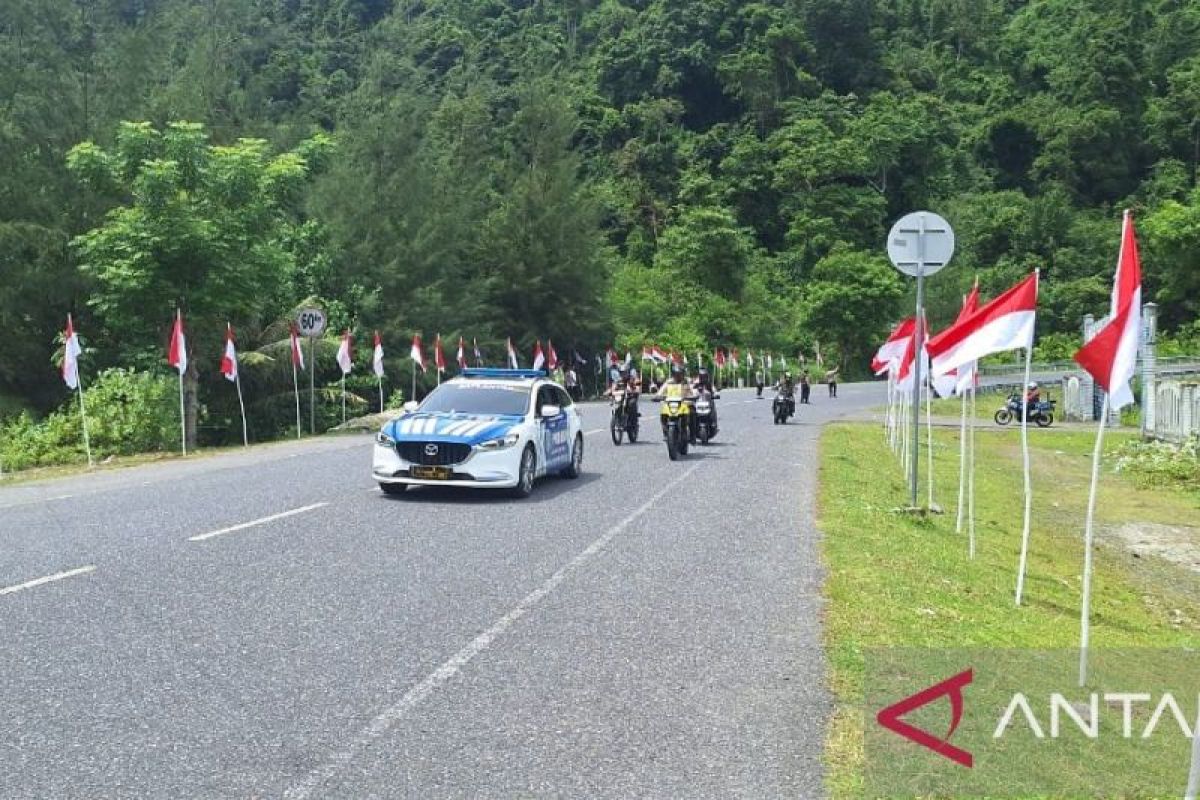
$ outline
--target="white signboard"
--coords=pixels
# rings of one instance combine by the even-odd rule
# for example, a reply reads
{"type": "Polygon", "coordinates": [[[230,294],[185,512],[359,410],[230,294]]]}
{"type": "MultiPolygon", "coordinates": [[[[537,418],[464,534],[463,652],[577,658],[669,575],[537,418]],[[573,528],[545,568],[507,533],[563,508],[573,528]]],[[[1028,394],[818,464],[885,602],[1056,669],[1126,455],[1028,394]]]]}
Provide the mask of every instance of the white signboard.
{"type": "Polygon", "coordinates": [[[301,336],[312,337],[320,336],[325,330],[327,322],[325,314],[322,310],[314,308],[307,308],[299,311],[296,319],[297,329],[301,336]]]}
{"type": "Polygon", "coordinates": [[[954,233],[947,221],[936,213],[921,211],[907,214],[895,223],[888,234],[887,249],[889,257],[898,270],[915,278],[919,272],[925,276],[933,275],[944,267],[950,261],[955,249],[954,233]]]}

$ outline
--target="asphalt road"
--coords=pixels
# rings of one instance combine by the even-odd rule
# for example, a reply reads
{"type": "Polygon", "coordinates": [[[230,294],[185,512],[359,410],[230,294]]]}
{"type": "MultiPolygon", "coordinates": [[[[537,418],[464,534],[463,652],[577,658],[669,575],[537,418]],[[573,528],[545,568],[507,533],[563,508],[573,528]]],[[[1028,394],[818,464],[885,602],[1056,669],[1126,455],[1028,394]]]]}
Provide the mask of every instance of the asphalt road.
{"type": "Polygon", "coordinates": [[[577,481],[548,479],[524,502],[497,494],[431,489],[390,499],[371,482],[369,438],[328,438],[0,490],[0,797],[342,798],[545,797],[809,798],[823,796],[821,754],[829,705],[820,640],[821,576],[813,511],[816,442],[821,422],[883,404],[885,389],[876,385],[845,385],[835,401],[819,386],[792,425],[772,426],[768,400],[729,390],[720,403],[722,431],[714,443],[673,464],[659,438],[617,448],[608,439],[604,406],[585,406],[585,475],[577,481]]]}

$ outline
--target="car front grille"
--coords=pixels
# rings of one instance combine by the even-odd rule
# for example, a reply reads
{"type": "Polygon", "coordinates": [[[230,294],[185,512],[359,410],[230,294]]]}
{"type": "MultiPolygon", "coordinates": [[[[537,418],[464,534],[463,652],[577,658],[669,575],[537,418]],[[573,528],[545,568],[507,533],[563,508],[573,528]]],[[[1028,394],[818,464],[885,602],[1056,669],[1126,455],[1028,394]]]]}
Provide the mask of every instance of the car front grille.
{"type": "Polygon", "coordinates": [[[398,443],[396,447],[398,454],[404,461],[415,464],[431,466],[448,466],[460,463],[470,455],[471,446],[460,443],[407,441],[398,443]],[[436,448],[435,452],[427,451],[436,448]]]}

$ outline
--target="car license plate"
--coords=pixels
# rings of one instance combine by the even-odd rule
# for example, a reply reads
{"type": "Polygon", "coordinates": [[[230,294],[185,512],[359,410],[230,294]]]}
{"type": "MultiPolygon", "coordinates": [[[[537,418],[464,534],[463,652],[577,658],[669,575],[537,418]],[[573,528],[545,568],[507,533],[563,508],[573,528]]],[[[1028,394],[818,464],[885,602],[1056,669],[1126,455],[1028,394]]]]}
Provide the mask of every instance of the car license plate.
{"type": "Polygon", "coordinates": [[[450,480],[452,473],[448,467],[440,466],[413,466],[410,470],[412,477],[419,479],[436,480],[450,480]]]}

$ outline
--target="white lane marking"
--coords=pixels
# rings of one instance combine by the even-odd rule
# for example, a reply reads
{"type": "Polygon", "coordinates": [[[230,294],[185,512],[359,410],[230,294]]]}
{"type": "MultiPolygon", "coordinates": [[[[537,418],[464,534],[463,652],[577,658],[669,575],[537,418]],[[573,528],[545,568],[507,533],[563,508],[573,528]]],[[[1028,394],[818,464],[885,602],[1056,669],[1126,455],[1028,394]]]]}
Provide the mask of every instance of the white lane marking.
{"type": "Polygon", "coordinates": [[[0,589],[0,595],[4,595],[35,587],[44,584],[61,580],[78,575],[89,573],[97,568],[93,565],[78,568],[31,580],[21,584],[0,589]]]}
{"type": "Polygon", "coordinates": [[[201,541],[229,533],[310,511],[328,505],[328,502],[319,502],[236,525],[191,537],[187,541],[201,541]]]}
{"type": "Polygon", "coordinates": [[[604,432],[606,429],[600,428],[602,429],[595,429],[584,432],[584,436],[589,436],[595,434],[604,432]]]}
{"type": "Polygon", "coordinates": [[[464,667],[496,641],[571,575],[582,567],[632,523],[652,508],[654,504],[691,476],[702,465],[698,462],[667,484],[643,504],[595,540],[547,579],[544,583],[525,597],[490,627],[481,633],[435,670],[406,692],[397,702],[383,710],[343,748],[333,753],[325,764],[313,771],[301,782],[289,788],[283,795],[287,800],[305,800],[352,761],[359,753],[369,748],[375,740],[384,735],[410,711],[448,682],[464,667]]]}

